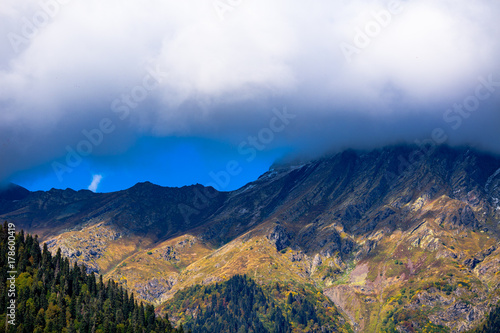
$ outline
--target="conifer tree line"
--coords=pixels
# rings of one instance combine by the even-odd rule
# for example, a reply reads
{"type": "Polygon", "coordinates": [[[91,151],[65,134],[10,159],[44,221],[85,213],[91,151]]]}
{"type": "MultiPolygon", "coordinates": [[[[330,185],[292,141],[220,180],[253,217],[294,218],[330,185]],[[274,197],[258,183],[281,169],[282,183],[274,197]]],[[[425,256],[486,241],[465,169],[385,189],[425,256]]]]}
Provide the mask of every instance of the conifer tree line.
{"type": "Polygon", "coordinates": [[[324,333],[343,332],[353,332],[349,324],[344,321],[334,307],[327,309],[319,296],[301,288],[293,288],[299,292],[293,292],[290,285],[277,283],[263,287],[245,275],[235,275],[226,281],[209,285],[196,285],[177,292],[173,299],[164,304],[166,310],[170,313],[185,317],[185,327],[197,333],[227,332],[242,333],[279,333],[320,332],[324,333]]]}
{"type": "MultiPolygon", "coordinates": [[[[103,277],[87,272],[85,266],[71,265],[68,258],[62,256],[60,248],[53,256],[45,243],[42,249],[36,235],[25,234],[22,230],[15,234],[15,250],[14,257],[16,276],[16,302],[15,325],[8,324],[7,309],[10,300],[8,278],[12,269],[8,267],[9,247],[7,221],[0,228],[0,277],[3,281],[0,285],[0,332],[53,333],[184,333],[182,324],[177,328],[173,327],[167,316],[156,315],[153,305],[138,303],[132,294],[112,280],[104,282],[103,277]]],[[[172,308],[176,308],[175,304],[193,305],[205,303],[206,306],[197,308],[197,315],[181,320],[191,332],[258,332],[281,333],[296,331],[317,331],[328,332],[337,331],[339,322],[329,322],[325,313],[319,314],[312,304],[304,297],[295,299],[291,296],[286,299],[288,310],[286,315],[274,302],[269,292],[281,293],[278,283],[269,290],[264,290],[248,277],[237,275],[225,282],[211,286],[203,286],[197,285],[180,292],[171,300],[172,308]]],[[[187,307],[176,307],[182,313],[188,313],[187,307]]]]}
{"type": "Polygon", "coordinates": [[[68,333],[86,332],[105,333],[141,333],[145,332],[166,333],[184,332],[183,328],[173,328],[167,317],[156,317],[153,305],[139,304],[125,289],[112,280],[103,283],[102,275],[98,277],[93,273],[87,274],[85,266],[71,265],[68,259],[63,257],[60,250],[53,256],[45,244],[42,250],[37,237],[21,232],[15,234],[15,252],[14,257],[17,271],[15,300],[16,304],[15,317],[15,326],[8,323],[7,308],[11,299],[8,294],[9,287],[7,278],[12,275],[7,272],[12,271],[8,266],[9,249],[8,244],[8,227],[6,221],[0,228],[0,305],[0,332],[39,333],[45,332],[68,333]]]}

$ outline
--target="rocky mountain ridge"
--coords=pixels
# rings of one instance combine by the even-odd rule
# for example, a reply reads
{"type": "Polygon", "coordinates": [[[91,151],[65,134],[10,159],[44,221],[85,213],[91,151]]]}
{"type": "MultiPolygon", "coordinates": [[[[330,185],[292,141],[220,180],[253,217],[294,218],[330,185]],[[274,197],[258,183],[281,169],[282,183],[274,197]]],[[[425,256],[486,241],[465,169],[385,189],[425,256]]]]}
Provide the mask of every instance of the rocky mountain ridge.
{"type": "Polygon", "coordinates": [[[61,248],[64,255],[87,266],[88,270],[105,274],[149,302],[160,304],[172,298],[178,290],[197,284],[209,284],[227,279],[232,275],[245,273],[263,285],[278,281],[314,285],[332,300],[359,331],[368,332],[395,329],[408,332],[423,330],[429,324],[459,332],[473,327],[500,297],[498,293],[500,260],[498,241],[500,217],[500,158],[465,148],[405,146],[401,145],[367,152],[347,151],[300,165],[276,165],[258,179],[235,191],[221,192],[199,185],[176,188],[167,188],[142,182],[127,190],[111,193],[93,193],[89,191],[56,190],[29,193],[18,201],[0,196],[0,217],[42,237],[52,249],[61,248]]]}

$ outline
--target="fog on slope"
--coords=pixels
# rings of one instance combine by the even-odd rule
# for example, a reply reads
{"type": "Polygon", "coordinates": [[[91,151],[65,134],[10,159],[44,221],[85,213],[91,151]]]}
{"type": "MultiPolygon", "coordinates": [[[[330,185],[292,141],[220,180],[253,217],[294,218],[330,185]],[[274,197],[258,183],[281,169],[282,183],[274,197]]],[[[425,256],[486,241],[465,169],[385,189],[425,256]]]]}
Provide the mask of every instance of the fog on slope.
{"type": "Polygon", "coordinates": [[[64,163],[70,149],[77,150],[82,141],[90,142],[89,154],[81,158],[90,161],[116,156],[128,160],[138,156],[134,148],[142,137],[178,139],[201,138],[232,146],[235,151],[252,136],[258,139],[258,151],[289,150],[310,155],[346,148],[369,148],[402,141],[411,142],[427,140],[452,144],[468,144],[499,153],[498,127],[500,123],[499,25],[500,4],[485,0],[471,1],[459,0],[317,1],[312,4],[286,1],[196,1],[188,3],[154,0],[146,4],[134,1],[106,2],[91,0],[83,3],[54,0],[47,2],[6,0],[0,6],[0,28],[4,37],[0,42],[0,180],[8,180],[17,172],[39,167],[50,171],[55,161],[64,163]]]}

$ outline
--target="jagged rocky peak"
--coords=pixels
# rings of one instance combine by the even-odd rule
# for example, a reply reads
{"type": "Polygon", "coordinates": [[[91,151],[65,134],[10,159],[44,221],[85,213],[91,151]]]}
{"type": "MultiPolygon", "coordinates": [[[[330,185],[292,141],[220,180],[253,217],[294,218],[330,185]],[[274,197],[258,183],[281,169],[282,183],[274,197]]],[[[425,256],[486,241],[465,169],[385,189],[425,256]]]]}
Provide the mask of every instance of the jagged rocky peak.
{"type": "MultiPolygon", "coordinates": [[[[95,194],[88,191],[57,190],[31,193],[17,187],[14,191],[28,196],[14,205],[0,205],[0,215],[24,209],[23,215],[19,215],[21,225],[38,232],[50,224],[52,233],[58,233],[71,225],[107,219],[125,229],[158,233],[161,239],[176,231],[200,227],[200,232],[216,242],[234,238],[261,223],[275,219],[286,221],[282,227],[297,226],[290,229],[296,236],[304,225],[338,223],[348,232],[360,234],[369,233],[385,227],[392,229],[413,225],[412,214],[416,217],[418,211],[434,200],[444,195],[462,202],[470,207],[462,206],[455,209],[457,218],[461,224],[475,228],[492,214],[500,215],[500,185],[500,158],[464,148],[438,147],[421,147],[414,145],[400,145],[369,151],[349,150],[310,161],[303,159],[277,163],[266,173],[257,180],[233,192],[218,192],[214,189],[197,184],[178,188],[163,187],[147,182],[139,183],[128,189],[120,192],[95,194]]],[[[340,244],[336,239],[325,245],[331,248],[324,253],[339,250],[332,244],[340,244]]],[[[316,237],[322,228],[307,236],[316,237]]]]}

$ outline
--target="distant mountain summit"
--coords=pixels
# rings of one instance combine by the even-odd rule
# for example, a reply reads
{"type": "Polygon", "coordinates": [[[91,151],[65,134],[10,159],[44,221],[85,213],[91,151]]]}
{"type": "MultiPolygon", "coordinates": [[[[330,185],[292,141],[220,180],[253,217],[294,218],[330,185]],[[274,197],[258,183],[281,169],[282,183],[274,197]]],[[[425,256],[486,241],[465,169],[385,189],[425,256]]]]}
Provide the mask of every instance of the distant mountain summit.
{"type": "Polygon", "coordinates": [[[30,193],[30,191],[22,187],[12,183],[10,183],[3,187],[0,187],[0,200],[8,201],[21,200],[28,196],[30,193]]]}

